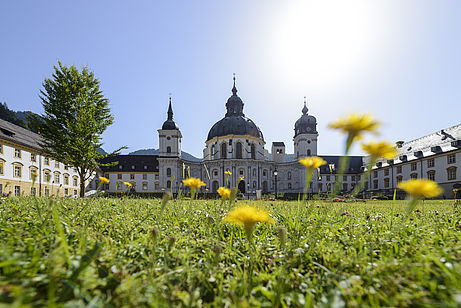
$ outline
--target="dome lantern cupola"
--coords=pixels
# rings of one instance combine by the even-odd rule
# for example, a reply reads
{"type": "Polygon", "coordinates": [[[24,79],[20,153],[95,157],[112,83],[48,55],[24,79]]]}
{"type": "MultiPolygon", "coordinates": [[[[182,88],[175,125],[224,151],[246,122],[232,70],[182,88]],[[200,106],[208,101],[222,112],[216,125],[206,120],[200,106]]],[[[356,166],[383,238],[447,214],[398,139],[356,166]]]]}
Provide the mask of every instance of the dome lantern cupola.
{"type": "Polygon", "coordinates": [[[296,121],[295,126],[295,137],[301,134],[317,134],[316,126],[317,126],[316,118],[312,115],[308,115],[308,109],[306,105],[306,96],[304,99],[304,106],[302,110],[303,115],[296,121]]]}
{"type": "Polygon", "coordinates": [[[243,102],[239,96],[238,98],[237,91],[238,93],[235,83],[235,76],[234,74],[233,80],[234,82],[232,90],[233,95],[229,98],[226,104],[227,111],[226,116],[244,116],[243,111],[243,106],[244,106],[243,102]]]}
{"type": "Polygon", "coordinates": [[[244,104],[241,98],[237,94],[237,89],[235,83],[235,74],[234,77],[234,82],[232,90],[232,96],[227,100],[226,107],[227,111],[224,118],[214,124],[211,128],[206,141],[213,139],[215,137],[220,137],[230,135],[239,135],[243,136],[248,135],[258,138],[264,141],[263,134],[257,125],[250,119],[246,117],[243,112],[243,108],[244,104]]]}

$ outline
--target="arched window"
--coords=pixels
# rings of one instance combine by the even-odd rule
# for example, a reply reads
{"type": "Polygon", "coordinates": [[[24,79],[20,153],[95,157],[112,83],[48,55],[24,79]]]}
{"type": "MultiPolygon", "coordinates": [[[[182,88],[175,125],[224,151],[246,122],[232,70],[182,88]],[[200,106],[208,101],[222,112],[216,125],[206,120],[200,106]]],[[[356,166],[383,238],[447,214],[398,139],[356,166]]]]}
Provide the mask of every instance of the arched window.
{"type": "Polygon", "coordinates": [[[243,157],[243,151],[242,144],[241,142],[237,142],[236,147],[236,158],[238,159],[242,159],[243,157]]]}
{"type": "Polygon", "coordinates": [[[251,157],[252,159],[256,159],[256,148],[255,144],[251,144],[251,157]]]}
{"type": "Polygon", "coordinates": [[[226,159],[227,157],[227,143],[223,142],[221,145],[221,159],[226,159]]]}
{"type": "Polygon", "coordinates": [[[169,168],[166,169],[167,177],[171,177],[171,169],[169,168]]]}
{"type": "Polygon", "coordinates": [[[311,151],[309,148],[307,151],[307,156],[311,156],[311,151]]]}
{"type": "Polygon", "coordinates": [[[288,175],[288,180],[291,180],[291,173],[289,170],[288,175]]]}
{"type": "Polygon", "coordinates": [[[171,181],[167,181],[167,188],[171,188],[171,181]]]}
{"type": "Polygon", "coordinates": [[[171,147],[169,146],[167,146],[167,153],[171,153],[171,147]]]}

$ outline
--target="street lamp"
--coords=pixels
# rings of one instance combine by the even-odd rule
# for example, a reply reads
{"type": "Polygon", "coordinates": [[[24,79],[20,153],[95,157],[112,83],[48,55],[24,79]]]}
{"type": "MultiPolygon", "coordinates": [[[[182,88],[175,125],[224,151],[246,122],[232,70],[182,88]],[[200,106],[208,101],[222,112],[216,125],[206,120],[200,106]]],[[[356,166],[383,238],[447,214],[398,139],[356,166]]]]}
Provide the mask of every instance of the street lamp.
{"type": "Polygon", "coordinates": [[[248,201],[250,197],[250,183],[248,180],[247,187],[247,191],[248,201]]]}
{"type": "Polygon", "coordinates": [[[277,178],[278,172],[276,168],[273,173],[275,177],[275,199],[277,199],[277,178]]]}

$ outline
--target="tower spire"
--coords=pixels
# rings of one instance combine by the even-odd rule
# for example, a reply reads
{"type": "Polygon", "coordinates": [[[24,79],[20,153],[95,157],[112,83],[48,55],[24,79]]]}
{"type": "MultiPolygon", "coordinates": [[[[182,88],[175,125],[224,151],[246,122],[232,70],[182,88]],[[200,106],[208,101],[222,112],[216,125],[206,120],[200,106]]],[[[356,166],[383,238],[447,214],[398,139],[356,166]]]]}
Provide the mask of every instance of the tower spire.
{"type": "Polygon", "coordinates": [[[237,90],[235,82],[236,82],[236,78],[235,75],[237,74],[233,73],[233,86],[232,91],[233,95],[236,95],[237,94],[237,90]]]}
{"type": "Polygon", "coordinates": [[[172,121],[173,119],[173,115],[172,104],[171,99],[171,95],[170,93],[169,102],[169,106],[167,114],[168,116],[168,120],[172,121]]]}
{"type": "Polygon", "coordinates": [[[304,96],[304,106],[302,110],[302,112],[305,116],[306,113],[307,115],[308,109],[306,105],[306,96],[304,96]]]}

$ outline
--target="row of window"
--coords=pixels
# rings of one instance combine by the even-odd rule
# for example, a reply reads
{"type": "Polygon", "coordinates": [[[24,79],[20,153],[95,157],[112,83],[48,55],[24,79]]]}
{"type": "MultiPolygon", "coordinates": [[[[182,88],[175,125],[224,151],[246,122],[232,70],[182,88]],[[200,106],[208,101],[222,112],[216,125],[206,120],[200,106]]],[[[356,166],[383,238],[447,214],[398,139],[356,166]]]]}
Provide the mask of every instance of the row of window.
{"type": "MultiPolygon", "coordinates": [[[[449,154],[451,155],[447,155],[447,164],[452,164],[456,163],[456,154],[449,154]]],[[[427,164],[427,168],[434,168],[435,166],[435,161],[433,157],[432,159],[428,159],[426,160],[427,164]]],[[[410,165],[411,172],[412,171],[417,171],[417,162],[412,162],[410,165]]],[[[401,165],[396,167],[396,173],[402,173],[402,167],[401,165]]],[[[384,175],[387,176],[389,175],[389,168],[385,168],[387,169],[384,169],[384,175]]],[[[377,171],[374,172],[374,177],[377,177],[377,171]]]]}
{"type": "MultiPolygon", "coordinates": [[[[14,157],[17,158],[21,159],[22,157],[22,150],[17,148],[15,148],[14,153],[14,157]]],[[[30,161],[32,162],[36,162],[37,160],[37,154],[35,153],[30,153],[30,161]]],[[[44,165],[50,165],[50,158],[48,157],[44,157],[44,165]]],[[[60,163],[59,161],[55,161],[55,168],[59,168],[60,167],[60,163]]],[[[65,164],[64,167],[65,170],[69,170],[71,168],[69,165],[65,164]]],[[[0,154],[3,154],[3,145],[0,145],[0,154]]],[[[73,168],[73,172],[77,172],[77,168],[73,168]]]]}
{"type": "MultiPolygon", "coordinates": [[[[22,178],[22,172],[23,166],[18,164],[13,164],[13,177],[18,178],[22,178]]],[[[30,172],[29,173],[29,179],[32,180],[37,180],[38,174],[38,169],[33,167],[29,168],[30,172]]],[[[50,182],[51,180],[51,176],[50,172],[45,170],[44,173],[44,181],[46,182],[50,182]]],[[[54,176],[54,183],[56,184],[60,184],[60,173],[55,171],[54,176]]],[[[69,185],[69,175],[64,175],[63,177],[64,181],[63,184],[65,185],[69,185]]],[[[4,162],[0,162],[0,175],[4,175],[4,162]]],[[[73,178],[73,186],[77,186],[78,179],[75,175],[73,178]]]]}
{"type": "MultiPolygon", "coordinates": [[[[452,164],[456,163],[456,156],[455,154],[451,154],[447,156],[447,162],[448,164],[452,164]]],[[[430,168],[434,168],[435,166],[435,160],[433,159],[428,159],[427,162],[427,167],[430,168]]],[[[411,171],[417,171],[417,162],[412,162],[410,165],[411,171]]],[[[397,166],[396,169],[396,173],[398,174],[402,173],[402,166],[397,166]]],[[[389,172],[390,168],[386,168],[385,170],[384,168],[384,176],[389,176],[389,172]]],[[[378,177],[378,170],[374,171],[373,176],[374,178],[378,177]]]]}
{"type": "MultiPolygon", "coordinates": [[[[212,172],[213,178],[217,178],[219,174],[218,170],[216,169],[215,168],[212,172]]],[[[244,176],[244,169],[239,169],[238,174],[240,176],[244,176]]],[[[267,170],[263,170],[262,175],[263,173],[263,177],[267,177],[268,172],[267,170]]],[[[257,169],[253,169],[252,173],[253,177],[256,177],[257,169]]],[[[291,177],[291,172],[288,172],[288,178],[290,181],[291,177]]],[[[167,170],[167,175],[168,173],[168,168],[167,170]]]]}
{"type": "MultiPolygon", "coordinates": [[[[350,189],[349,186],[347,183],[343,183],[342,186],[342,191],[346,191],[350,190],[351,191],[355,188],[355,184],[354,183],[350,184],[350,189]]],[[[325,188],[326,186],[326,191],[330,192],[332,189],[332,183],[326,183],[325,188]]],[[[318,183],[318,190],[319,192],[323,191],[323,183],[318,183]]],[[[310,187],[312,188],[312,182],[310,187]]]]}
{"type": "MultiPolygon", "coordinates": [[[[235,145],[235,158],[238,159],[242,159],[243,157],[243,146],[242,144],[239,140],[235,145]]],[[[220,158],[223,159],[227,159],[228,157],[228,144],[227,142],[223,142],[220,146],[220,158]]],[[[250,146],[250,158],[252,159],[256,159],[256,148],[255,144],[252,143],[250,146]]],[[[214,144],[211,148],[212,154],[213,157],[215,154],[215,147],[214,144]]],[[[232,145],[232,140],[229,140],[229,147],[233,146],[232,145]]]]}
{"type": "MultiPolygon", "coordinates": [[[[149,174],[145,173],[141,175],[143,180],[147,180],[148,175],[149,174]]],[[[117,174],[117,179],[121,180],[123,178],[123,174],[119,174],[121,173],[117,174]]],[[[135,174],[130,174],[130,180],[134,180],[135,178],[135,174]]],[[[159,180],[159,175],[157,174],[155,174],[154,178],[155,180],[159,180]]],[[[168,176],[171,176],[171,169],[167,168],[170,170],[170,175],[168,176]]],[[[106,178],[109,178],[108,175],[105,175],[106,178]]]]}
{"type": "MultiPolygon", "coordinates": [[[[345,175],[344,177],[343,175],[343,182],[347,182],[350,176],[351,183],[352,182],[356,182],[360,181],[361,177],[360,175],[353,175],[349,176],[345,175]]],[[[324,177],[326,181],[335,181],[335,176],[326,175],[324,177]]],[[[323,177],[322,178],[323,180],[323,177]]]]}
{"type": "MultiPolygon", "coordinates": [[[[120,191],[124,191],[127,190],[127,187],[123,182],[119,181],[117,182],[116,183],[116,190],[120,191]]],[[[143,192],[148,190],[148,182],[142,182],[141,184],[143,192]]],[[[136,182],[130,182],[131,186],[130,190],[131,189],[136,190],[136,182]]],[[[155,189],[157,190],[159,189],[159,185],[157,182],[155,185],[155,189]]]]}
{"type": "MultiPolygon", "coordinates": [[[[447,176],[448,180],[456,180],[456,167],[451,167],[447,168],[447,176]]],[[[427,177],[430,181],[435,179],[435,170],[431,170],[427,172],[427,177]]],[[[384,169],[384,176],[389,176],[389,169],[384,169]]],[[[377,178],[378,176],[378,172],[376,169],[373,173],[373,178],[377,178]]],[[[411,176],[411,178],[417,178],[417,173],[413,173],[409,176],[411,176]]],[[[397,172],[398,174],[401,173],[401,166],[400,166],[396,168],[398,171],[399,167],[400,167],[400,172],[397,172]]],[[[412,171],[416,171],[416,167],[415,169],[412,169],[412,171]]],[[[401,176],[397,176],[397,178],[401,178],[401,176]]]]}
{"type": "MultiPolygon", "coordinates": [[[[450,180],[456,180],[456,175],[457,167],[450,167],[446,169],[447,173],[447,179],[450,180]]],[[[434,181],[435,181],[435,177],[436,171],[432,170],[427,172],[427,179],[434,181]]],[[[384,178],[384,188],[389,188],[390,186],[390,178],[384,178]]],[[[374,180],[373,183],[373,188],[378,190],[379,184],[378,180],[374,180]]],[[[403,175],[402,177],[401,175],[396,177],[396,184],[403,181],[403,175]]],[[[410,175],[410,179],[416,179],[418,178],[418,174],[416,173],[411,173],[410,175]]]]}
{"type": "MultiPolygon", "coordinates": [[[[21,196],[24,192],[25,191],[21,190],[21,186],[19,185],[15,185],[13,190],[14,196],[21,196]]],[[[37,195],[37,191],[36,187],[31,187],[30,190],[30,196],[35,196],[37,195]]],[[[49,195],[50,197],[50,189],[47,187],[45,187],[44,192],[44,196],[48,197],[49,195]]],[[[64,195],[67,196],[68,196],[71,191],[72,193],[72,190],[65,188],[64,191],[64,195]]],[[[3,186],[4,185],[0,184],[0,194],[3,194],[3,186]]],[[[78,191],[75,189],[74,188],[73,193],[75,195],[77,195],[78,191]]]]}

